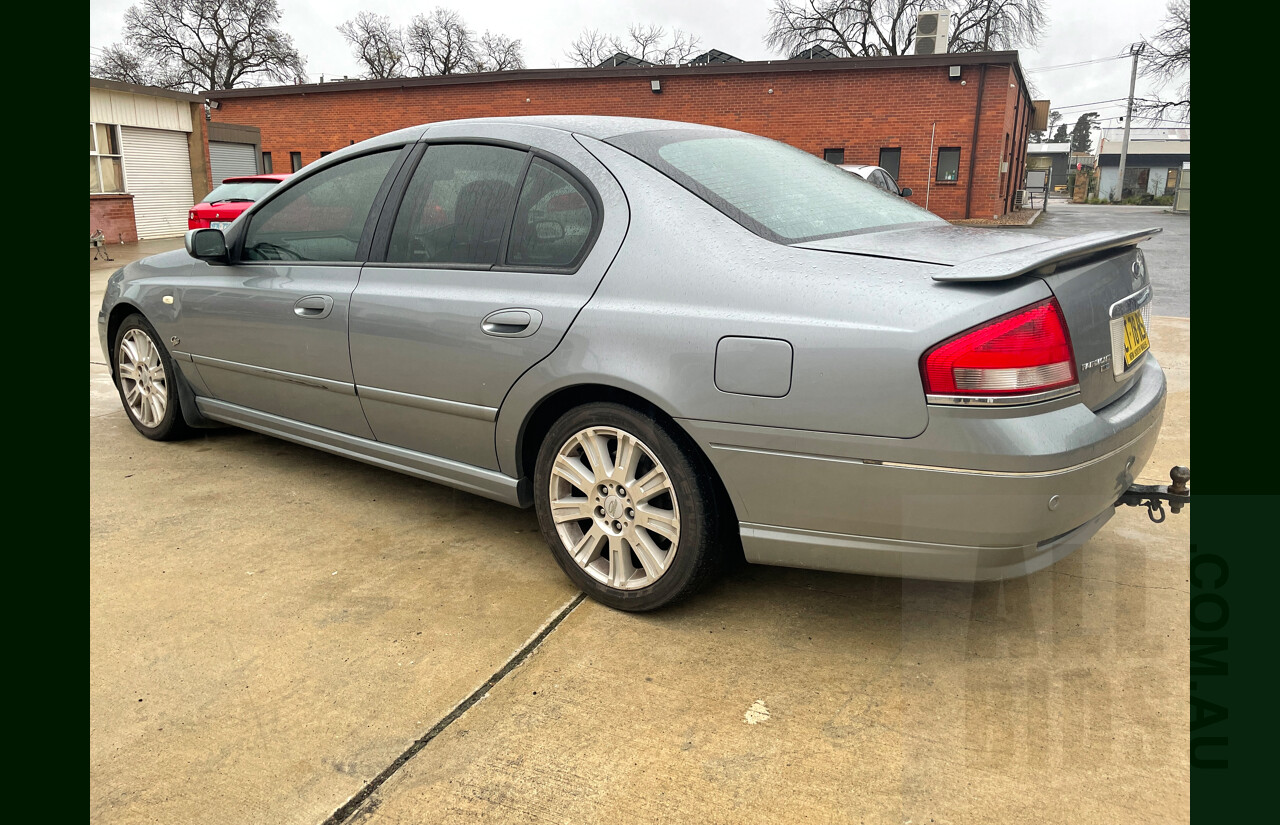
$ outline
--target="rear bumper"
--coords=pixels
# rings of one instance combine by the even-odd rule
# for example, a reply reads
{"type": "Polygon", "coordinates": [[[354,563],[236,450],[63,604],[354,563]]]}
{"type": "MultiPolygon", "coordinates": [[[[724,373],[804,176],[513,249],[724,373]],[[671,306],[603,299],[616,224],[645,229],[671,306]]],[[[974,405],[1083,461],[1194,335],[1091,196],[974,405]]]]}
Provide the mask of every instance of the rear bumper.
{"type": "Polygon", "coordinates": [[[1092,536],[1110,517],[1114,504],[1144,467],[1153,450],[1164,414],[1165,376],[1154,358],[1148,358],[1130,391],[1109,406],[1091,412],[1076,398],[1005,410],[930,410],[930,425],[915,439],[886,439],[686,421],[679,422],[699,441],[724,481],[737,510],[746,558],[752,562],[847,572],[958,580],[993,579],[1028,574],[1063,557],[1092,536]]]}
{"type": "Polygon", "coordinates": [[[862,574],[951,581],[987,581],[1025,576],[1047,567],[1082,546],[1111,518],[1115,509],[1109,506],[1102,513],[1066,534],[1037,544],[1018,547],[996,548],[914,542],[802,530],[744,523],[740,525],[743,543],[748,560],[754,563],[862,574]]]}

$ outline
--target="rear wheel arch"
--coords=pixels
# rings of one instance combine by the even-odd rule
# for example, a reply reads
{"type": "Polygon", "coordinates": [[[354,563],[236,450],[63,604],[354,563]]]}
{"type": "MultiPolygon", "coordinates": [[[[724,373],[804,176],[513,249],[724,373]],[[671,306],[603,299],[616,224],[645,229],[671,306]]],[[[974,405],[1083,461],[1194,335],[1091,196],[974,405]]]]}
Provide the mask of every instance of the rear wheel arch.
{"type": "Polygon", "coordinates": [[[735,507],[724,483],[714,465],[698,443],[670,414],[650,400],[630,391],[602,384],[579,384],[559,389],[542,399],[525,418],[517,442],[517,476],[532,478],[539,450],[545,437],[557,420],[570,410],[588,403],[614,402],[659,419],[671,432],[679,437],[680,444],[704,466],[714,482],[721,505],[731,524],[725,524],[727,535],[737,536],[738,521],[735,507]]]}

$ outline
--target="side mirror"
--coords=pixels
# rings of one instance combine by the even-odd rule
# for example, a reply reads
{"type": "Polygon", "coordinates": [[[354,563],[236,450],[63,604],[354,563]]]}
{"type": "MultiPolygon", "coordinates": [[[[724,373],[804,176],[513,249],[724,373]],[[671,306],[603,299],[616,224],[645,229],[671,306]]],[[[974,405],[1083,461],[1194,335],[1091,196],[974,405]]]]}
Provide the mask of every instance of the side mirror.
{"type": "Polygon", "coordinates": [[[911,188],[907,187],[908,188],[901,188],[899,192],[901,197],[910,197],[913,193],[911,188]]]}
{"type": "Polygon", "coordinates": [[[221,229],[209,228],[199,228],[188,231],[184,238],[184,244],[187,252],[191,257],[212,262],[228,262],[228,253],[225,237],[221,229]]]}

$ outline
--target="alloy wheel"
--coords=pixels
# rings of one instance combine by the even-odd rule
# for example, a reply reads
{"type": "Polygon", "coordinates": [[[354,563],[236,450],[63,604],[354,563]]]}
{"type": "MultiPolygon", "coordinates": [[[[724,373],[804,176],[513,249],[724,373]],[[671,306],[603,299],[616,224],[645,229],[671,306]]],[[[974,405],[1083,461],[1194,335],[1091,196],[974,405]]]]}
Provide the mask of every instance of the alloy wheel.
{"type": "Polygon", "coordinates": [[[139,327],[127,331],[121,339],[118,355],[118,372],[124,401],[134,418],[144,427],[155,428],[164,420],[168,402],[167,378],[159,349],[149,335],[139,327]]]}
{"type": "Polygon", "coordinates": [[[670,568],[678,548],[680,531],[678,499],[669,475],[652,450],[634,435],[615,427],[601,426],[582,429],[561,445],[551,471],[549,486],[550,508],[557,534],[569,556],[591,577],[608,587],[633,591],[653,584],[670,568]]]}

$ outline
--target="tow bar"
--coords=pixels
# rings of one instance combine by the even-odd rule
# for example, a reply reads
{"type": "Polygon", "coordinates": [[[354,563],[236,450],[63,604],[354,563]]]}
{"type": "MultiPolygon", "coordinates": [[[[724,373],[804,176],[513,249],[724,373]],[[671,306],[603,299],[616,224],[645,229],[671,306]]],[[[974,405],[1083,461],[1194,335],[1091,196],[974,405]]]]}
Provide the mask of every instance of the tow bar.
{"type": "Polygon", "coordinates": [[[1114,506],[1144,506],[1148,508],[1148,515],[1152,522],[1161,523],[1167,518],[1163,508],[1163,502],[1169,502],[1171,513],[1178,514],[1191,501],[1189,488],[1190,472],[1189,467],[1175,466],[1170,471],[1171,485],[1131,485],[1118,499],[1114,506]]]}

